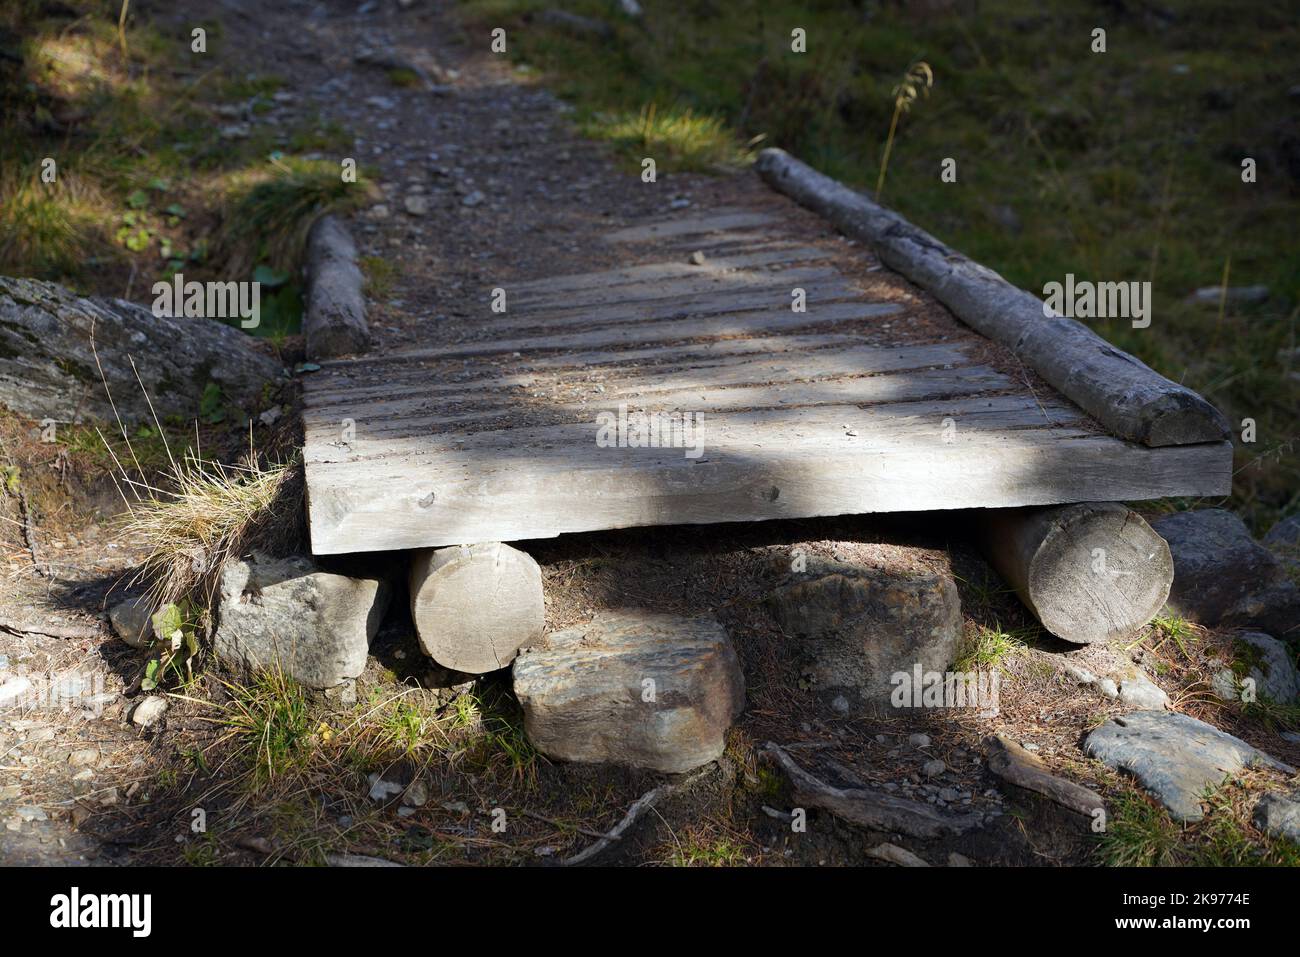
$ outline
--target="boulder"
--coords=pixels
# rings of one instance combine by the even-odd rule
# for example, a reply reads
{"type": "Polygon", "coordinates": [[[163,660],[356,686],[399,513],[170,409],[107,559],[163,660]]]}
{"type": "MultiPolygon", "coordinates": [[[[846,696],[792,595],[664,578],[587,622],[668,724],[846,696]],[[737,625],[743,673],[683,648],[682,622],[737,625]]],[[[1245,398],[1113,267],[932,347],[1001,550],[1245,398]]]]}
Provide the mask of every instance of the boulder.
{"type": "Polygon", "coordinates": [[[954,581],[947,574],[927,573],[904,575],[870,567],[808,558],[807,569],[798,580],[777,587],[768,598],[772,613],[783,631],[805,639],[806,669],[816,694],[827,701],[843,696],[863,710],[885,711],[891,707],[890,700],[897,674],[913,675],[918,664],[923,673],[944,672],[955,658],[963,632],[959,597],[954,581]]]}
{"type": "Polygon", "coordinates": [[[513,663],[513,687],[524,711],[526,735],[538,750],[555,759],[591,763],[610,763],[672,773],[683,772],[716,759],[723,754],[725,733],[744,705],[743,676],[726,630],[712,617],[687,618],[635,610],[605,611],[588,623],[554,632],[524,652],[513,663]]]}
{"type": "Polygon", "coordinates": [[[223,570],[213,647],[217,657],[230,666],[252,672],[280,665],[286,674],[308,688],[323,690],[343,685],[360,675],[365,666],[369,647],[392,595],[387,580],[375,577],[354,577],[323,570],[306,556],[272,559],[255,554],[251,559],[232,562],[223,570]]]}
{"type": "Polygon", "coordinates": [[[1300,559],[1300,513],[1281,520],[1274,524],[1262,539],[1262,543],[1267,547],[1286,556],[1293,556],[1300,559]]]}
{"type": "Polygon", "coordinates": [[[1267,793],[1257,803],[1252,817],[1255,825],[1270,836],[1285,838],[1300,845],[1300,790],[1287,794],[1273,792],[1267,793]]]}
{"type": "Polygon", "coordinates": [[[53,419],[59,422],[114,421],[117,415],[127,424],[152,421],[151,400],[158,417],[196,415],[208,386],[219,386],[223,400],[252,408],[260,400],[264,386],[282,376],[282,366],[263,351],[257,339],[236,328],[211,319],[156,317],[150,309],[119,299],[83,298],[51,282],[0,277],[0,404],[37,420],[53,419]],[[104,383],[111,389],[111,404],[104,383]]]}
{"type": "Polygon", "coordinates": [[[1172,514],[1155,521],[1152,526],[1168,542],[1174,562],[1174,579],[1167,606],[1181,617],[1209,626],[1225,624],[1257,625],[1272,634],[1287,637],[1293,632],[1300,637],[1300,588],[1290,581],[1283,563],[1273,552],[1254,541],[1241,519],[1225,509],[1206,509],[1172,514]]]}
{"type": "Polygon", "coordinates": [[[1291,774],[1293,769],[1242,741],[1190,716],[1166,711],[1144,711],[1112,718],[1089,734],[1084,743],[1085,752],[1113,769],[1132,775],[1149,792],[1164,804],[1174,819],[1186,822],[1200,821],[1203,816],[1201,801],[1206,791],[1222,784],[1225,778],[1247,768],[1269,768],[1291,774]]]}
{"type": "Polygon", "coordinates": [[[1257,699],[1286,705],[1295,703],[1300,694],[1300,679],[1289,649],[1284,643],[1264,633],[1247,631],[1234,636],[1234,666],[1221,668],[1211,679],[1216,694],[1225,700],[1242,700],[1242,678],[1248,676],[1254,680],[1254,691],[1257,699]]]}

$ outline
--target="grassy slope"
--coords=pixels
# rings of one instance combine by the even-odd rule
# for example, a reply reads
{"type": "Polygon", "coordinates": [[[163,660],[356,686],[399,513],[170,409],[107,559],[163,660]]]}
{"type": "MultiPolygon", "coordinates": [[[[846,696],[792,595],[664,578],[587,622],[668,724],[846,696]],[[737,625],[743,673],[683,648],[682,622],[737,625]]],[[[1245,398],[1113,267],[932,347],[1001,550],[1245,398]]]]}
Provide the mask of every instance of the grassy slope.
{"type": "MultiPolygon", "coordinates": [[[[962,5],[942,13],[910,15],[898,5],[709,0],[693,5],[646,0],[643,24],[619,22],[612,41],[567,33],[531,16],[550,4],[528,0],[471,0],[465,7],[474,27],[506,26],[512,54],[577,103],[583,129],[623,145],[631,157],[650,149],[662,164],[698,169],[759,135],[853,185],[874,189],[893,104],[891,91],[910,62],[924,58],[935,70],[934,88],[901,120],[882,198],[916,222],[1030,290],[1066,275],[1099,281],[1151,280],[1155,299],[1151,328],[1136,331],[1123,322],[1097,323],[1098,332],[1219,404],[1236,423],[1249,416],[1259,424],[1255,444],[1238,443],[1238,480],[1233,504],[1258,530],[1300,506],[1300,453],[1295,415],[1300,406],[1300,362],[1280,352],[1295,349],[1300,250],[1291,233],[1300,214],[1300,137],[1295,96],[1287,96],[1300,60],[1300,28],[1279,5],[1256,1],[1227,6],[1208,0],[1163,4],[1173,19],[1155,13],[1157,5],[985,0],[972,15],[962,5]],[[1273,296],[1257,307],[1192,306],[1183,302],[1192,289],[1220,284],[1230,258],[1230,285],[1267,284],[1273,296]],[[1257,159],[1258,182],[1242,184],[1239,163],[1245,155],[1257,159]],[[651,103],[656,111],[648,145],[634,134],[651,103]],[[940,161],[957,159],[958,183],[940,183],[940,161]],[[807,30],[808,53],[789,52],[793,27],[807,30]],[[1091,30],[1107,29],[1107,53],[1091,53],[1091,30]],[[721,141],[706,119],[731,135],[721,141]]],[[[594,18],[614,19],[604,0],[578,0],[563,7],[594,18]]]]}
{"type": "Polygon", "coordinates": [[[274,75],[244,75],[219,63],[222,29],[218,21],[164,27],[133,15],[127,19],[124,56],[118,30],[119,0],[13,0],[0,11],[0,274],[59,280],[84,292],[148,299],[151,284],[180,270],[188,279],[259,280],[264,282],[263,323],[256,334],[278,338],[297,331],[299,303],[290,279],[303,230],[317,210],[346,202],[337,160],[309,160],[293,154],[342,153],[352,140],[346,132],[319,117],[305,116],[290,126],[248,121],[272,111],[282,81],[274,75]],[[194,52],[190,30],[200,24],[206,31],[206,52],[194,52]],[[49,157],[58,164],[55,183],[41,181],[42,162],[49,157]]]}

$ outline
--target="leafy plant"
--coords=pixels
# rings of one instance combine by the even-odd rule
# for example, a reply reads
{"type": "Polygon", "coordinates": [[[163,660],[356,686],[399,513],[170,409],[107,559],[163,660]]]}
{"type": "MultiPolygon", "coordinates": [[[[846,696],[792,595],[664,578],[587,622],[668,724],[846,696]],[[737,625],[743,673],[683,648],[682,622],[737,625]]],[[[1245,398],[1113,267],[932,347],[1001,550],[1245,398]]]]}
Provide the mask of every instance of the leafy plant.
{"type": "Polygon", "coordinates": [[[169,603],[154,613],[151,618],[156,644],[161,646],[159,652],[147,662],[140,688],[146,692],[154,690],[164,682],[169,674],[173,674],[181,685],[189,684],[194,678],[193,664],[200,651],[200,645],[194,624],[184,610],[177,604],[169,603]]]}

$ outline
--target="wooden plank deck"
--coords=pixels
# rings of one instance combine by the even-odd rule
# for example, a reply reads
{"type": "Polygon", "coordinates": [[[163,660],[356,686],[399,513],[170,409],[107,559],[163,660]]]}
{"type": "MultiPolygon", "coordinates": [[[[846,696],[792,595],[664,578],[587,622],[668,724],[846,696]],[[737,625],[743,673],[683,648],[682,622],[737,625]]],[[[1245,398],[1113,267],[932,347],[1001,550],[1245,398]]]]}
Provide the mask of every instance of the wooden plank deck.
{"type": "MultiPolygon", "coordinates": [[[[618,230],[604,237],[635,261],[617,268],[505,285],[508,310],[493,314],[485,288],[481,313],[463,327],[438,330],[428,346],[384,357],[332,361],[305,380],[306,474],[313,551],[326,554],[551,537],[562,533],[635,526],[1226,494],[1233,458],[1228,442],[1151,448],[1114,438],[995,347],[950,319],[927,322],[922,313],[944,313],[925,294],[870,291],[836,239],[810,244],[784,235],[779,220],[767,213],[731,208],[618,230]],[[807,311],[791,311],[791,290],[805,290],[807,311]]],[[[863,269],[873,261],[859,248],[846,252],[863,269]]]]}

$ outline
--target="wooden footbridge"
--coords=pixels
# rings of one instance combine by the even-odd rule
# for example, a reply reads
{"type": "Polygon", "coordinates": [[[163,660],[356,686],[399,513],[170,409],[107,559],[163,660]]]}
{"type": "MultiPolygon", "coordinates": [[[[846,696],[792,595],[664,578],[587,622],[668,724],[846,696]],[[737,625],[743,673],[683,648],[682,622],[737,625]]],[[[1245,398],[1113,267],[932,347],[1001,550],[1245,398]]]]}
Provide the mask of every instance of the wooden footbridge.
{"type": "Polygon", "coordinates": [[[769,179],[864,242],[848,245],[827,224],[816,237],[788,226],[802,211],[714,209],[612,231],[605,237],[633,262],[617,268],[506,285],[504,313],[492,311],[492,289],[482,289],[482,315],[466,329],[430,332],[431,344],[403,353],[326,362],[305,384],[306,467],[312,546],[317,555],[528,539],[622,527],[1226,494],[1233,458],[1221,419],[1201,399],[1085,333],[1028,314],[1020,291],[991,285],[990,274],[864,200],[846,198],[782,153],[763,170],[769,179]],[[882,260],[918,282],[914,289],[880,266],[882,260]]]}

